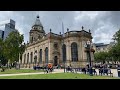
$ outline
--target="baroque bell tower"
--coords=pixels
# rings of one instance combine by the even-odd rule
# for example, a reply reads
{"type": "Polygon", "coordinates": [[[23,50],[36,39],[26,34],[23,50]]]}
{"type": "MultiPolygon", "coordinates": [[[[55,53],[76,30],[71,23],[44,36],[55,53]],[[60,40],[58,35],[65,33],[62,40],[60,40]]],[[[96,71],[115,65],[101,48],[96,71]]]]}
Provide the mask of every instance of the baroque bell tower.
{"type": "Polygon", "coordinates": [[[45,31],[44,31],[42,23],[40,21],[39,16],[37,16],[36,19],[35,23],[33,24],[32,28],[29,33],[29,39],[30,43],[36,42],[38,40],[43,39],[41,38],[45,35],[45,31]]]}

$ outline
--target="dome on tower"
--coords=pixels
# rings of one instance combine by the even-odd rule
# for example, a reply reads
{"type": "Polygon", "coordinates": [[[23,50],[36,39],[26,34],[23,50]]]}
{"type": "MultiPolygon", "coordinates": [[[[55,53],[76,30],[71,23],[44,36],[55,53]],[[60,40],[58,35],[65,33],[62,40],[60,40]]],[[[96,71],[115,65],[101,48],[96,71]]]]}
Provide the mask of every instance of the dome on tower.
{"type": "Polygon", "coordinates": [[[37,15],[36,20],[33,26],[37,26],[35,25],[39,26],[43,27],[43,26],[39,18],[39,15],[37,15]]]}

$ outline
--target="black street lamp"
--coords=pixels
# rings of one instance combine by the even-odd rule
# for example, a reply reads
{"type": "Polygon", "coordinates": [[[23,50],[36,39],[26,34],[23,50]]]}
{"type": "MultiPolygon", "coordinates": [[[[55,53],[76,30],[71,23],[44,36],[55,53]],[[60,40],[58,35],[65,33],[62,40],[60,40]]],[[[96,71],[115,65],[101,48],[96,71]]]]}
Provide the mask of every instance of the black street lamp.
{"type": "Polygon", "coordinates": [[[85,52],[87,52],[87,56],[89,63],[89,74],[92,76],[93,75],[92,70],[91,57],[91,52],[95,53],[94,52],[94,51],[91,47],[91,42],[89,41],[87,41],[85,48],[85,52]]]}

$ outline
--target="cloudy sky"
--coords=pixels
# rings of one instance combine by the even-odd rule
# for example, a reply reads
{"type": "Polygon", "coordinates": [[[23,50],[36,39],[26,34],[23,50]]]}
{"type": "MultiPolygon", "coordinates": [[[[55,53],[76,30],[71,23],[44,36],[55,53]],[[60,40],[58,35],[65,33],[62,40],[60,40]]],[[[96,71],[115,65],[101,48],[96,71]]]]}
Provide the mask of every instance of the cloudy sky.
{"type": "Polygon", "coordinates": [[[84,26],[84,28],[87,32],[90,29],[92,33],[93,38],[93,42],[96,43],[107,43],[111,42],[111,39],[113,35],[120,27],[120,12],[118,11],[0,11],[0,22],[5,20],[12,19],[16,21],[16,29],[18,29],[22,35],[23,33],[24,35],[24,39],[26,43],[29,39],[29,32],[36,19],[36,16],[39,15],[40,17],[40,19],[44,27],[45,32],[48,33],[51,27],[52,31],[53,32],[59,34],[59,32],[62,32],[62,21],[64,24],[64,29],[65,33],[68,27],[70,31],[73,30],[81,30],[81,27],[84,26]]]}

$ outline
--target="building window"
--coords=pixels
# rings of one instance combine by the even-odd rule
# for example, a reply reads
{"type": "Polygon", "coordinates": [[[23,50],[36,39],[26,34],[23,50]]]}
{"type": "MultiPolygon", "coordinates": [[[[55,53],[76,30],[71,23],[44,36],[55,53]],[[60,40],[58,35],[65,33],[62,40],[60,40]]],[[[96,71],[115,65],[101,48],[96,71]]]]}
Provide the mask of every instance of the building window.
{"type": "Polygon", "coordinates": [[[33,52],[31,52],[31,62],[30,60],[31,64],[33,60],[33,52]]]}
{"type": "Polygon", "coordinates": [[[73,42],[71,45],[71,53],[72,61],[78,61],[78,52],[77,43],[73,42]]]}
{"type": "Polygon", "coordinates": [[[48,63],[48,47],[46,47],[45,50],[45,63],[48,63]]]}
{"type": "Polygon", "coordinates": [[[33,37],[31,37],[31,43],[33,43],[33,37]]]}
{"type": "Polygon", "coordinates": [[[40,49],[40,63],[42,63],[42,49],[40,49]]]}
{"type": "Polygon", "coordinates": [[[56,41],[54,44],[54,48],[57,49],[58,49],[58,43],[56,41]]]}
{"type": "Polygon", "coordinates": [[[66,45],[64,43],[62,47],[62,52],[63,62],[67,61],[66,60],[66,45]]]}
{"type": "Polygon", "coordinates": [[[29,61],[29,52],[27,55],[27,65],[29,61]]]}
{"type": "Polygon", "coordinates": [[[37,50],[33,53],[35,54],[34,59],[35,65],[37,62],[37,50]]]}
{"type": "Polygon", "coordinates": [[[24,54],[24,63],[25,65],[26,58],[26,54],[24,54]]]}

